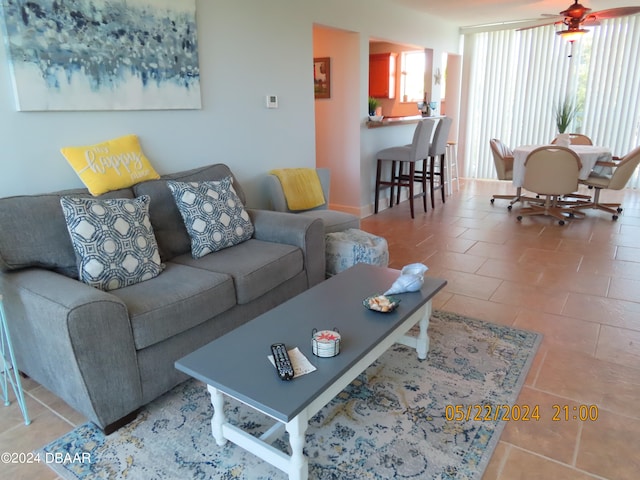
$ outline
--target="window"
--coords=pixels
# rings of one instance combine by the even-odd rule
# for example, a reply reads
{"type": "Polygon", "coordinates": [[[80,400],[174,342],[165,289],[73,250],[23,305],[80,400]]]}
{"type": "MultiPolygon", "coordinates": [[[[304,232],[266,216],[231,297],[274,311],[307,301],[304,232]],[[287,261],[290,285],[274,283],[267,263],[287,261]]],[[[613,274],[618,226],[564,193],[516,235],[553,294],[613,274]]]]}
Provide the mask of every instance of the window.
{"type": "Polygon", "coordinates": [[[401,57],[401,71],[400,94],[400,98],[402,102],[417,102],[422,101],[424,97],[425,57],[425,53],[422,49],[417,51],[410,51],[402,52],[401,57]]]}

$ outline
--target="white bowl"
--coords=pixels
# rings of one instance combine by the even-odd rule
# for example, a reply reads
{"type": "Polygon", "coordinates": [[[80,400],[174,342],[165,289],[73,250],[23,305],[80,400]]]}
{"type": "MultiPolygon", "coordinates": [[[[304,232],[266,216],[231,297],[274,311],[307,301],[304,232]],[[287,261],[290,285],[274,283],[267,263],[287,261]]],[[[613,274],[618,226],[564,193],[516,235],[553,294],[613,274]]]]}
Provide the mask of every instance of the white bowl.
{"type": "Polygon", "coordinates": [[[383,121],[381,120],[385,117],[382,115],[375,115],[373,116],[369,116],[369,120],[371,121],[378,122],[383,121]]]}

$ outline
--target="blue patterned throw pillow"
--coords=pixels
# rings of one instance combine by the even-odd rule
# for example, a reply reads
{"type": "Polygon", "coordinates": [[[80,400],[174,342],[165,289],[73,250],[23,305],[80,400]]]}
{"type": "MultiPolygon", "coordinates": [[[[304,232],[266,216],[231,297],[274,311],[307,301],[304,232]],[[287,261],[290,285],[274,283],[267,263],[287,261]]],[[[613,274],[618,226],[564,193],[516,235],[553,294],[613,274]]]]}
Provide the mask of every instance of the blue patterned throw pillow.
{"type": "Polygon", "coordinates": [[[105,291],[113,290],[141,282],[156,277],[164,267],[161,262],[157,244],[149,217],[150,196],[143,196],[133,199],[103,199],[64,197],[60,199],[67,226],[78,261],[79,280],[92,286],[105,291]]]}
{"type": "Polygon", "coordinates": [[[219,181],[194,182],[188,183],[171,181],[167,182],[182,217],[191,240],[193,258],[200,258],[208,254],[243,242],[251,238],[254,232],[254,227],[241,201],[232,187],[232,177],[227,177],[219,181]]]}

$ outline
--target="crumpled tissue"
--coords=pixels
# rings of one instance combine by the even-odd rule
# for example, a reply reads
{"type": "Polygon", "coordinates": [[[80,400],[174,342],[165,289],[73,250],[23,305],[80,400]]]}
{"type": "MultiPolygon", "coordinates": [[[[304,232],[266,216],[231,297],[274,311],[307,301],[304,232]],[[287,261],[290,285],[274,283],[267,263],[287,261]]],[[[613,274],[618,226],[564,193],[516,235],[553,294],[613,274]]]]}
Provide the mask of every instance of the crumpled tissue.
{"type": "Polygon", "coordinates": [[[424,280],[424,274],[429,268],[423,264],[417,263],[409,264],[402,268],[401,274],[392,285],[383,295],[388,295],[401,293],[418,291],[422,287],[424,280]]]}

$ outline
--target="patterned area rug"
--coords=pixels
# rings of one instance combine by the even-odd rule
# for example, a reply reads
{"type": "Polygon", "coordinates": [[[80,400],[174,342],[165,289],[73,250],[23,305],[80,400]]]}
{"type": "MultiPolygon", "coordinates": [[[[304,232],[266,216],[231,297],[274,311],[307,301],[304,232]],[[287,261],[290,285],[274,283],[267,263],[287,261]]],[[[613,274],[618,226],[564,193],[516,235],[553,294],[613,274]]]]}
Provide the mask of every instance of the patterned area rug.
{"type": "MultiPolygon", "coordinates": [[[[477,405],[497,406],[514,404],[541,339],[541,335],[442,312],[435,312],[430,322],[429,333],[431,341],[428,360],[419,362],[414,350],[396,344],[313,418],[307,430],[305,452],[309,459],[309,478],[325,480],[391,479],[480,479],[498,441],[504,422],[492,419],[452,421],[456,405],[471,406],[474,417],[477,405]]],[[[287,479],[284,473],[231,443],[219,448],[212,437],[210,423],[213,411],[206,388],[201,382],[190,380],[148,405],[134,422],[106,437],[91,423],[85,424],[41,449],[39,453],[69,460],[65,465],[58,464],[55,470],[63,479],[234,479],[257,480],[287,479]]],[[[270,419],[235,401],[226,402],[226,411],[231,421],[255,433],[261,433],[271,426],[270,419]]],[[[284,450],[289,447],[284,433],[273,444],[284,450]]]]}

